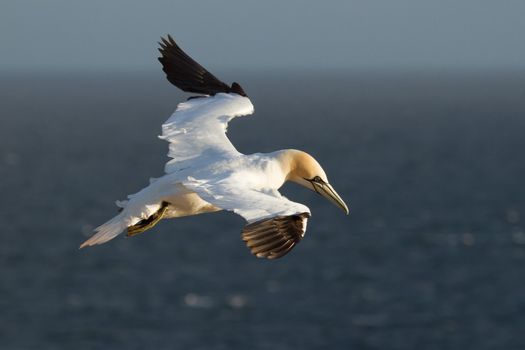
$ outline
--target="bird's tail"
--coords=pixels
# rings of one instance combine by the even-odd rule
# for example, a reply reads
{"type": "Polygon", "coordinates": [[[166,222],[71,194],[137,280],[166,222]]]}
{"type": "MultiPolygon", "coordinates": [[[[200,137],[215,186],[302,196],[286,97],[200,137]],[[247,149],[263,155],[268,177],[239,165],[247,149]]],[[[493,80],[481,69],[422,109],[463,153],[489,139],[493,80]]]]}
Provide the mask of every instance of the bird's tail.
{"type": "Polygon", "coordinates": [[[97,245],[102,244],[114,238],[120,234],[128,226],[124,217],[123,212],[95,229],[96,233],[90,238],[80,245],[80,249],[89,246],[97,245]]]}

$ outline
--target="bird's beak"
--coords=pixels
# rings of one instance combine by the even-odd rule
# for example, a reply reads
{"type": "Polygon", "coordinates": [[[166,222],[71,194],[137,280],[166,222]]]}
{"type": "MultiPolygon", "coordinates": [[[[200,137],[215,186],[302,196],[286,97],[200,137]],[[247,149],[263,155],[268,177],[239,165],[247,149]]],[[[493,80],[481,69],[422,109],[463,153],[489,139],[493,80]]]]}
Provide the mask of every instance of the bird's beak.
{"type": "Polygon", "coordinates": [[[340,208],[348,215],[349,211],[348,207],[341,197],[337,193],[334,189],[329,183],[322,181],[312,181],[313,189],[322,196],[330,201],[340,208]]]}

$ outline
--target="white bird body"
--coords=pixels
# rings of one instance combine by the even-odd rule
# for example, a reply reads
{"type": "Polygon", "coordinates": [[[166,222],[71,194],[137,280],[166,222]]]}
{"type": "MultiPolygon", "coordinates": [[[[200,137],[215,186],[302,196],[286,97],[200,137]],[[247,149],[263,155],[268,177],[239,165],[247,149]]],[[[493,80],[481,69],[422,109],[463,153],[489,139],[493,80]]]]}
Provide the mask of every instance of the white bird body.
{"type": "MultiPolygon", "coordinates": [[[[310,210],[303,204],[292,202],[280,194],[278,190],[286,181],[294,181],[321,194],[348,212],[346,205],[329,184],[325,173],[315,159],[304,152],[293,150],[283,150],[270,153],[258,153],[245,155],[237,151],[226,135],[228,123],[233,118],[252,114],[254,110],[252,103],[240,87],[234,83],[231,92],[222,92],[189,100],[178,105],[176,111],[162,126],[162,138],[170,143],[168,156],[172,158],[165,166],[165,176],[150,180],[150,184],[124,201],[117,201],[117,206],[123,209],[117,216],[95,229],[96,233],[80,246],[82,247],[105,243],[127,229],[130,236],[150,228],[163,218],[174,218],[223,210],[232,211],[240,215],[248,222],[243,232],[243,238],[254,255],[271,259],[283,256],[304,236],[307,220],[310,216],[310,210]]],[[[183,51],[166,54],[169,59],[188,60],[188,56],[173,57],[183,51]]],[[[179,84],[188,84],[186,80],[179,82],[180,71],[176,71],[175,82],[179,84]]],[[[225,89],[220,82],[211,80],[211,86],[225,89]]],[[[178,48],[171,38],[170,48],[178,48]]],[[[190,83],[195,84],[195,77],[190,76],[190,83]]],[[[178,62],[187,66],[188,62],[178,62]]],[[[203,74],[206,79],[212,78],[203,74]]]]}
{"type": "MultiPolygon", "coordinates": [[[[243,191],[248,195],[247,189],[278,198],[283,198],[278,191],[286,179],[286,173],[279,161],[279,157],[284,151],[278,151],[269,154],[259,153],[248,155],[239,154],[210,164],[182,169],[153,180],[150,185],[138,192],[129,196],[127,201],[120,201],[116,203],[124,209],[121,213],[124,217],[128,226],[134,225],[139,221],[150,216],[159,209],[160,203],[164,201],[170,203],[165,218],[172,218],[211,212],[230,208],[220,208],[200,197],[211,198],[213,202],[219,202],[227,191],[238,192],[241,196],[243,191]]],[[[247,221],[252,222],[254,218],[250,217],[247,221]]],[[[304,206],[303,210],[308,211],[308,207],[304,206]]],[[[240,198],[236,201],[241,202],[240,198]]]]}

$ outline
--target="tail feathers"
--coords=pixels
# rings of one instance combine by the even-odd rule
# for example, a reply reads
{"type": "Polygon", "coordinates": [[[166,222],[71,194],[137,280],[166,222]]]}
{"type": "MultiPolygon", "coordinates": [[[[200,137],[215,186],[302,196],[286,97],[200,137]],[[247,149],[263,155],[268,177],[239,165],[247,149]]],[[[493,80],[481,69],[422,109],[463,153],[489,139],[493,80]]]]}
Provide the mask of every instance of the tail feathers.
{"type": "Polygon", "coordinates": [[[80,245],[80,249],[84,248],[84,247],[102,244],[114,238],[120,234],[127,226],[124,219],[123,215],[117,215],[117,216],[105,223],[95,229],[96,233],[90,238],[80,245]]]}

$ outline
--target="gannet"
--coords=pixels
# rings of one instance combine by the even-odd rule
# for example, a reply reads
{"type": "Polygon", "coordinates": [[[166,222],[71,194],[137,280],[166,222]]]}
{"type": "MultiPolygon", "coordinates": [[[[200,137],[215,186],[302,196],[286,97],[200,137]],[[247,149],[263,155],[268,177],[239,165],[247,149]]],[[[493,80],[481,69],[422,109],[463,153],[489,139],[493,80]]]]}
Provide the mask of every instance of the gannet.
{"type": "Polygon", "coordinates": [[[160,138],[169,142],[169,160],[165,166],[165,173],[162,177],[150,180],[150,184],[135,194],[129,195],[127,200],[115,202],[120,209],[118,215],[95,229],[94,235],[83,243],[80,248],[105,243],[125,231],[132,236],[150,229],[161,220],[224,210],[231,211],[243,217],[247,223],[240,234],[243,240],[254,255],[259,258],[275,259],[284,256],[304,237],[310,213],[308,206],[291,201],[280,194],[278,190],[286,181],[294,182],[316,192],[338,206],[348,215],[349,211],[346,204],[329,183],[325,172],[316,160],[306,152],[290,149],[268,153],[242,154],[235,148],[226,135],[228,123],[234,118],[250,115],[255,109],[241,86],[235,82],[230,86],[221,81],[181,50],[169,34],[159,42],[160,62],[169,82],[184,91],[199,94],[178,105],[175,111],[163,125],[160,138]]]}

